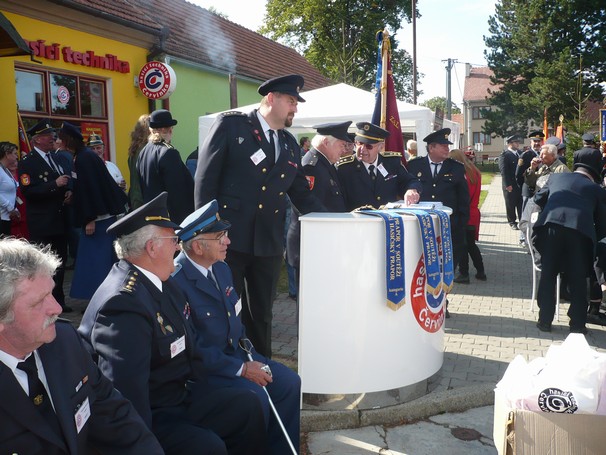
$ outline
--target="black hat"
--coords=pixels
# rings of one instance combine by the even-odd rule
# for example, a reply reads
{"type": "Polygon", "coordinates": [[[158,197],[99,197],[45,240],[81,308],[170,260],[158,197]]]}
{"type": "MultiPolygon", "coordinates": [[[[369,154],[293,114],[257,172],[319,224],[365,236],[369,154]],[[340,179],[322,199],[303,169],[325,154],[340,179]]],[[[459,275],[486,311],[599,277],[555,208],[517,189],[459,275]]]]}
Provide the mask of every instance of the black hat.
{"type": "Polygon", "coordinates": [[[428,144],[428,145],[433,143],[442,144],[447,144],[452,145],[453,143],[449,141],[449,136],[451,133],[451,128],[443,128],[428,135],[422,140],[428,144]]]}
{"type": "Polygon", "coordinates": [[[50,119],[42,119],[37,123],[33,126],[27,130],[27,134],[31,136],[35,136],[37,135],[53,133],[55,130],[50,124],[50,119]]]}
{"type": "Polygon", "coordinates": [[[184,227],[176,233],[183,242],[187,241],[195,237],[200,234],[210,232],[218,232],[228,230],[231,226],[229,221],[221,219],[218,210],[218,204],[216,200],[213,200],[204,206],[198,209],[184,219],[182,223],[184,227]]]}
{"type": "Polygon", "coordinates": [[[574,162],[573,169],[582,168],[588,170],[596,182],[600,182],[600,175],[602,167],[602,156],[600,151],[596,149],[584,149],[577,151],[574,155],[574,162]]]}
{"type": "Polygon", "coordinates": [[[583,142],[591,144],[595,143],[595,138],[594,134],[590,133],[585,133],[587,134],[583,134],[582,137],[583,142]]]}
{"type": "Polygon", "coordinates": [[[352,141],[347,131],[352,122],[348,120],[347,122],[335,123],[327,123],[314,126],[313,127],[317,132],[318,134],[326,136],[332,136],[338,139],[348,142],[352,142],[352,141]]]}
{"type": "Polygon", "coordinates": [[[516,135],[513,135],[506,138],[506,143],[508,144],[514,142],[520,142],[520,138],[516,135]]]}
{"type": "Polygon", "coordinates": [[[161,109],[153,111],[150,115],[149,122],[149,128],[157,128],[170,127],[178,124],[177,119],[173,119],[171,113],[167,110],[161,109]]]}
{"type": "Polygon", "coordinates": [[[161,192],[157,197],[118,220],[107,228],[107,233],[120,237],[131,233],[148,225],[153,225],[176,229],[180,229],[180,226],[170,220],[167,207],[167,192],[161,192]]]}
{"type": "Polygon", "coordinates": [[[59,131],[59,133],[62,133],[80,141],[83,141],[83,137],[80,131],[80,128],[68,122],[63,122],[59,131]]]}
{"type": "Polygon", "coordinates": [[[529,133],[528,138],[529,138],[534,141],[541,141],[545,136],[543,132],[539,130],[535,131],[533,131],[529,133]]]}
{"type": "Polygon", "coordinates": [[[268,80],[261,84],[258,89],[258,93],[263,96],[265,96],[271,92],[277,92],[295,96],[299,102],[306,102],[299,94],[304,85],[304,80],[303,76],[295,74],[290,75],[282,76],[268,80]]]}
{"type": "Polygon", "coordinates": [[[380,127],[368,122],[359,122],[355,124],[358,130],[357,130],[355,138],[356,141],[367,144],[374,144],[380,142],[384,142],[385,140],[390,134],[387,130],[380,128],[380,127]]]}
{"type": "Polygon", "coordinates": [[[100,135],[92,133],[89,137],[87,143],[88,146],[104,145],[104,143],[100,135]]]}

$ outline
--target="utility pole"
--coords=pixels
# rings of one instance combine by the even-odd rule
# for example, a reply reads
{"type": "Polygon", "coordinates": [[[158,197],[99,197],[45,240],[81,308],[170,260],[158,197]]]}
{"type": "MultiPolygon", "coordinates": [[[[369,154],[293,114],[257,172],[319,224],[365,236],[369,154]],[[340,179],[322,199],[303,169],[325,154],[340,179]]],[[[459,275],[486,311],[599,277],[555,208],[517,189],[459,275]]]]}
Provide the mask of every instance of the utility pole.
{"type": "Polygon", "coordinates": [[[417,65],[416,42],[416,0],[412,0],[412,17],[413,39],[413,59],[412,64],[413,68],[413,104],[417,105],[417,65]]]}
{"type": "Polygon", "coordinates": [[[446,101],[446,119],[451,120],[452,107],[451,90],[451,72],[452,68],[458,61],[455,59],[448,58],[447,60],[441,60],[447,62],[446,71],[447,69],[446,90],[447,94],[446,101]]]}

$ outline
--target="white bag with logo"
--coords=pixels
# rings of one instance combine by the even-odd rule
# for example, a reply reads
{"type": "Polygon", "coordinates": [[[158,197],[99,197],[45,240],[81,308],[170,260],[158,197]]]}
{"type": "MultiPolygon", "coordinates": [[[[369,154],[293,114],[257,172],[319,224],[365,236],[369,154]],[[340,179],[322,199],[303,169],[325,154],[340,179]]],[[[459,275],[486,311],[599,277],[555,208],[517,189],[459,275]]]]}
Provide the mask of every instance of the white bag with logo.
{"type": "Polygon", "coordinates": [[[528,363],[520,356],[516,357],[509,366],[503,378],[497,385],[497,390],[502,393],[510,407],[539,412],[599,414],[606,414],[606,389],[604,385],[606,374],[606,355],[599,353],[590,347],[582,334],[570,334],[561,345],[552,345],[544,358],[536,359],[528,363]]]}

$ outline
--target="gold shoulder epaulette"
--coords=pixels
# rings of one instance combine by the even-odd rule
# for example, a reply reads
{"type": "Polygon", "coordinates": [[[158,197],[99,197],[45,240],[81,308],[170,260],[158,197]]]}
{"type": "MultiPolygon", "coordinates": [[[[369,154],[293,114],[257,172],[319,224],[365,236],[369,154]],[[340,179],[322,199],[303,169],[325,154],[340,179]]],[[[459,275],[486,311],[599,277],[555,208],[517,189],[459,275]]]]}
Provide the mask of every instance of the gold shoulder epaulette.
{"type": "Polygon", "coordinates": [[[397,157],[401,158],[402,157],[402,153],[401,152],[389,151],[384,151],[380,153],[383,157],[397,157]]]}
{"type": "Polygon", "coordinates": [[[240,111],[229,111],[221,114],[220,115],[225,117],[226,116],[244,116],[248,115],[240,111]]]}
{"type": "Polygon", "coordinates": [[[122,289],[121,287],[120,292],[131,293],[136,289],[139,272],[135,270],[131,270],[127,276],[125,278],[123,282],[122,289]]]}
{"type": "Polygon", "coordinates": [[[341,158],[337,161],[336,166],[338,167],[344,164],[350,163],[354,162],[355,158],[355,155],[353,154],[341,158]]]}

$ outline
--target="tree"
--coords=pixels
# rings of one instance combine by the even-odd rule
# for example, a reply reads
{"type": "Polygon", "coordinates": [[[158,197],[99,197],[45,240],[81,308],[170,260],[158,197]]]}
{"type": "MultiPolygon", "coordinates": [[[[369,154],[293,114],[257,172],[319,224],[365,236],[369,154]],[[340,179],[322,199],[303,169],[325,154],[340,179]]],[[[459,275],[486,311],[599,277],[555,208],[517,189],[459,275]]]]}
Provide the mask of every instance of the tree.
{"type": "MultiPolygon", "coordinates": [[[[429,108],[435,112],[437,108],[441,109],[443,113],[447,111],[446,104],[446,98],[437,96],[430,99],[420,104],[421,105],[429,108]]],[[[456,104],[451,102],[451,112],[454,114],[460,114],[461,110],[456,104]]]]}
{"type": "Polygon", "coordinates": [[[501,0],[496,4],[495,15],[489,19],[489,36],[484,38],[488,51],[485,52],[489,67],[494,71],[493,83],[498,87],[491,94],[489,103],[496,108],[488,112],[484,132],[504,136],[527,133],[529,119],[542,125],[544,108],[548,109],[548,123],[554,125],[561,114],[569,120],[575,117],[576,101],[579,96],[601,100],[603,91],[599,84],[606,78],[606,51],[603,45],[606,37],[606,6],[603,0],[553,0],[549,3],[542,0],[501,0]],[[584,83],[577,95],[577,76],[582,73],[584,83]],[[583,64],[580,68],[581,55],[583,64]]]}
{"type": "Polygon", "coordinates": [[[266,7],[265,24],[259,31],[270,38],[291,46],[307,58],[323,75],[336,82],[343,82],[365,89],[371,89],[374,84],[376,72],[377,50],[376,32],[385,28],[391,31],[393,77],[398,98],[408,100],[412,100],[412,59],[405,50],[397,49],[397,43],[393,31],[400,29],[403,22],[411,22],[410,2],[391,0],[370,3],[362,0],[268,0],[266,7]]]}

